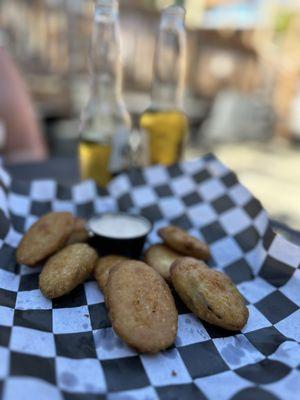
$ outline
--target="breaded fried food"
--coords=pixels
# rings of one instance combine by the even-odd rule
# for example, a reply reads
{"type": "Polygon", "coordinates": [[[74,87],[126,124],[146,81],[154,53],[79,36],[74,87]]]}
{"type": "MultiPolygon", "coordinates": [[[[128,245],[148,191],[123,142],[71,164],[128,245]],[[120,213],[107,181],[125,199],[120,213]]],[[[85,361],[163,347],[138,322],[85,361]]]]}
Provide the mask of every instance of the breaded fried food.
{"type": "Polygon", "coordinates": [[[80,243],[67,246],[50,258],[47,261],[39,277],[39,286],[42,293],[48,298],[56,298],[67,294],[88,278],[94,267],[98,257],[96,251],[85,243],[80,243]]]}
{"type": "Polygon", "coordinates": [[[99,258],[96,264],[94,271],[94,276],[102,292],[104,293],[108,278],[110,270],[118,263],[122,261],[128,260],[128,258],[123,256],[117,255],[110,255],[99,258]]]}
{"type": "Polygon", "coordinates": [[[151,353],[155,353],[168,347],[174,342],[177,331],[177,327],[178,315],[173,297],[168,286],[162,277],[152,268],[140,261],[129,260],[117,264],[110,272],[106,289],[109,313],[113,328],[118,335],[129,345],[141,352],[151,353]]]}
{"type": "Polygon", "coordinates": [[[170,268],[171,278],[174,288],[188,308],[201,319],[210,323],[226,329],[235,331],[242,329],[248,319],[248,310],[242,296],[229,277],[223,273],[210,269],[204,262],[189,258],[182,258],[174,262],[170,268]]]}
{"type": "Polygon", "coordinates": [[[50,212],[42,217],[32,225],[23,237],[18,247],[16,254],[17,262],[29,266],[35,266],[36,264],[50,256],[63,247],[69,238],[74,228],[74,216],[68,212],[50,212]]]}
{"type": "Polygon", "coordinates": [[[158,234],[163,240],[167,246],[180,253],[187,256],[205,260],[209,259],[210,253],[208,246],[200,240],[190,235],[182,229],[178,227],[170,225],[165,227],[158,230],[158,234]]]}
{"type": "Polygon", "coordinates": [[[75,222],[73,230],[66,244],[66,245],[78,243],[82,243],[87,241],[89,237],[89,234],[86,228],[86,222],[83,218],[77,217],[75,217],[75,222]]]}
{"type": "Polygon", "coordinates": [[[145,254],[145,262],[153,268],[166,280],[170,280],[170,267],[173,262],[177,259],[183,257],[182,254],[178,253],[173,250],[162,244],[156,244],[149,247],[145,254]]]}

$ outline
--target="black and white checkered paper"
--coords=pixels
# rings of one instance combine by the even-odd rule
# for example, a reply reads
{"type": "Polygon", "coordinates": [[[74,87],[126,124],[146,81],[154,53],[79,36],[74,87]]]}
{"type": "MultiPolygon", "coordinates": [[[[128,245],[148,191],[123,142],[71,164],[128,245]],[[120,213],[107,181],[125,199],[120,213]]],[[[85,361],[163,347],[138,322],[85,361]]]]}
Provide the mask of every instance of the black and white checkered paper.
{"type": "Polygon", "coordinates": [[[276,400],[300,400],[300,248],[272,232],[267,215],[260,204],[237,180],[236,176],[210,154],[199,160],[185,163],[167,168],[156,166],[116,177],[110,184],[107,191],[98,189],[92,181],[86,181],[70,188],[62,186],[53,181],[35,181],[30,184],[14,181],[0,168],[0,396],[4,400],[88,400],[102,399],[115,400],[276,400]],[[155,230],[169,223],[180,226],[209,244],[213,256],[209,266],[221,269],[233,279],[246,300],[250,315],[248,323],[241,332],[232,333],[200,321],[177,299],[179,314],[178,336],[173,347],[156,355],[141,355],[125,345],[113,332],[103,300],[103,296],[94,281],[89,281],[77,288],[71,294],[52,301],[45,298],[38,289],[39,270],[16,264],[15,249],[23,233],[37,218],[51,210],[67,210],[84,217],[103,212],[117,210],[138,212],[155,222],[147,244],[159,241],[155,230]]]}

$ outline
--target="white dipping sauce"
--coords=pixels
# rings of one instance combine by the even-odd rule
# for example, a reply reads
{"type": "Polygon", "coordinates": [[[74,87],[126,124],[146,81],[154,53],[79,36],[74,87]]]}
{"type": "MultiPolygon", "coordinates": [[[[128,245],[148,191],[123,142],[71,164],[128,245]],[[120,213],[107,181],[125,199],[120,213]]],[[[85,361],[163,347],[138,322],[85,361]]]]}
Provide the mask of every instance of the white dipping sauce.
{"type": "Polygon", "coordinates": [[[95,233],[106,237],[115,238],[119,238],[128,239],[142,236],[148,233],[150,227],[150,223],[145,219],[129,215],[123,214],[106,214],[100,217],[95,217],[90,220],[89,225],[91,230],[95,233]]]}

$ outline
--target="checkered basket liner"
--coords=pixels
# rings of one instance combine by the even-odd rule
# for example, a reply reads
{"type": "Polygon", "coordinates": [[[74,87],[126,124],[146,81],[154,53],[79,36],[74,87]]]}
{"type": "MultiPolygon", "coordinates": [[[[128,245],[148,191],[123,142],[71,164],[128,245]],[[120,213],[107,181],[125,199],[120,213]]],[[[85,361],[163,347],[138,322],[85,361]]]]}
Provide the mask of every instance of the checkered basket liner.
{"type": "Polygon", "coordinates": [[[97,400],[103,399],[114,400],[253,400],[300,400],[300,249],[272,231],[268,217],[261,205],[238,181],[235,175],[211,154],[201,159],[168,167],[155,166],[121,175],[114,179],[105,190],[97,188],[93,181],[85,181],[72,187],[65,187],[51,180],[22,182],[11,179],[4,170],[0,168],[0,397],[4,400],[97,400]],[[15,249],[23,233],[37,218],[51,210],[58,211],[69,211],[86,218],[102,212],[120,210],[140,213],[153,221],[154,227],[146,246],[159,240],[156,234],[158,228],[170,223],[180,226],[209,244],[212,254],[210,266],[222,270],[230,276],[245,298],[250,315],[247,325],[239,332],[230,332],[200,321],[176,298],[179,314],[178,334],[173,347],[156,355],[138,354],[122,342],[112,330],[101,292],[94,281],[88,281],[66,296],[52,301],[45,298],[38,289],[39,267],[32,269],[16,263],[15,249]]]}

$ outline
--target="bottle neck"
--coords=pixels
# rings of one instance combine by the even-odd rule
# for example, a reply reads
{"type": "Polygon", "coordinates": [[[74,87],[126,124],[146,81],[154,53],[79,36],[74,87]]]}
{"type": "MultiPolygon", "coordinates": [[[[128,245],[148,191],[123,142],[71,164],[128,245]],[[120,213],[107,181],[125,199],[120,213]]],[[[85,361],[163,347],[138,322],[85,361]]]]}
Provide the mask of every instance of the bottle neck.
{"type": "Polygon", "coordinates": [[[152,108],[157,109],[165,110],[178,109],[183,109],[183,91],[173,85],[169,85],[160,83],[159,81],[155,80],[152,85],[151,100],[152,108]]]}
{"type": "Polygon", "coordinates": [[[119,22],[118,5],[117,1],[111,0],[96,0],[90,56],[91,87],[92,95],[100,100],[115,101],[122,101],[122,73],[121,50],[120,29],[119,22]]]}
{"type": "Polygon", "coordinates": [[[121,92],[120,85],[118,85],[116,81],[112,81],[108,76],[104,75],[93,76],[91,83],[91,89],[92,97],[99,102],[105,102],[114,103],[122,101],[122,96],[121,92]]]}
{"type": "Polygon", "coordinates": [[[167,109],[182,108],[184,90],[186,62],[186,35],[184,25],[184,20],[185,12],[183,8],[178,6],[170,6],[162,14],[157,42],[155,51],[153,73],[152,96],[152,107],[162,109],[167,109]]]}

